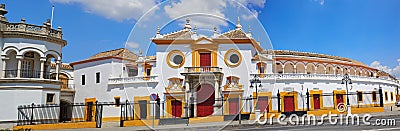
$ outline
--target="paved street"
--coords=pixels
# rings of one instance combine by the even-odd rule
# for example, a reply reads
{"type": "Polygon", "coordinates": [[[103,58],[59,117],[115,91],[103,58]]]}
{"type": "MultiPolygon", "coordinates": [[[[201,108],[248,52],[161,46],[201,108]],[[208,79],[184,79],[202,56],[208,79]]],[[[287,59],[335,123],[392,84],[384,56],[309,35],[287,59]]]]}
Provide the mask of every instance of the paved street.
{"type": "MultiPolygon", "coordinates": [[[[240,126],[238,122],[239,121],[225,122],[204,123],[198,124],[193,124],[185,125],[187,124],[172,125],[168,125],[156,126],[153,128],[143,126],[139,127],[119,127],[119,122],[111,122],[103,123],[102,128],[97,128],[75,129],[66,129],[62,131],[100,131],[98,130],[105,131],[111,130],[114,131],[139,130],[155,130],[164,131],[171,130],[175,131],[196,130],[200,131],[203,130],[232,130],[236,131],[247,130],[293,130],[400,130],[400,127],[397,125],[400,125],[400,113],[399,108],[395,107],[394,106],[391,110],[390,107],[386,107],[385,112],[375,113],[369,114],[372,116],[370,120],[371,124],[375,124],[375,121],[378,119],[382,120],[383,119],[387,120],[391,119],[395,119],[395,126],[379,126],[367,125],[363,124],[362,120],[360,118],[360,125],[333,125],[329,124],[328,120],[326,118],[323,125],[313,126],[315,125],[301,125],[295,126],[289,125],[282,125],[278,124],[276,118],[273,125],[261,125],[249,124],[254,122],[253,120],[249,121],[244,120],[240,126]]],[[[317,122],[320,122],[320,117],[317,117],[317,122]]],[[[359,114],[361,116],[363,115],[359,114]]]]}

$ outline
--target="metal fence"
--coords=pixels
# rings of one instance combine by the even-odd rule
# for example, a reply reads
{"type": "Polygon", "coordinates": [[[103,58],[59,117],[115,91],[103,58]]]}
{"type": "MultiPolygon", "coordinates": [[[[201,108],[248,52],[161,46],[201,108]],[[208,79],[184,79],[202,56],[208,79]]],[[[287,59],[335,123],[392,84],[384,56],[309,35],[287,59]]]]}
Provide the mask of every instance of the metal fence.
{"type": "Polygon", "coordinates": [[[88,103],[86,104],[82,103],[66,104],[62,105],[54,104],[44,104],[36,105],[33,103],[30,105],[26,105],[18,106],[17,111],[18,109],[18,118],[17,125],[25,125],[48,124],[62,123],[66,122],[71,123],[75,122],[94,121],[96,122],[96,127],[101,127],[102,120],[103,106],[116,105],[109,103],[100,103],[97,102],[93,103],[88,103]]]}

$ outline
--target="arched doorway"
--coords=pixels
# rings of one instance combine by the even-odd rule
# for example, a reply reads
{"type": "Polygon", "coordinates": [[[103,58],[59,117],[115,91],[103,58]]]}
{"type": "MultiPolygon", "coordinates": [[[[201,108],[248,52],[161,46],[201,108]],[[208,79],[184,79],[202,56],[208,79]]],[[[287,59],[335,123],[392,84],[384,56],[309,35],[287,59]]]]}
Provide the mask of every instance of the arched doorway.
{"type": "Polygon", "coordinates": [[[200,117],[208,116],[212,115],[214,110],[213,106],[215,102],[215,95],[214,88],[212,85],[208,84],[202,84],[204,85],[200,85],[197,89],[197,116],[200,117]]]}
{"type": "Polygon", "coordinates": [[[60,100],[60,109],[59,122],[71,121],[72,115],[72,107],[71,103],[65,100],[60,100]]]}

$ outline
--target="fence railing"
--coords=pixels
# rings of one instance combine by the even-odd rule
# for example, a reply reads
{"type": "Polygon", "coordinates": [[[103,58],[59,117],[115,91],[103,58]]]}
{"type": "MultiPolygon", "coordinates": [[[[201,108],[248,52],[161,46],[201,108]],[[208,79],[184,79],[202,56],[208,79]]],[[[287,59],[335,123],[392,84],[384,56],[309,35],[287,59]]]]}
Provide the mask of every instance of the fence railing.
{"type": "Polygon", "coordinates": [[[133,77],[116,78],[109,78],[109,84],[117,84],[134,83],[138,83],[153,82],[157,82],[158,78],[158,76],[135,76],[133,77]]]}
{"type": "Polygon", "coordinates": [[[185,67],[185,73],[207,73],[218,72],[222,72],[222,68],[218,67],[205,66],[201,66],[199,67],[185,67]]]}
{"type": "MultiPolygon", "coordinates": [[[[40,78],[41,72],[42,71],[34,70],[20,70],[20,77],[23,78],[40,78]]],[[[18,70],[3,70],[3,71],[5,74],[5,78],[17,78],[18,76],[18,70]]],[[[49,79],[50,77],[50,72],[48,72],[44,71],[43,74],[43,78],[45,79],[49,79]]]]}
{"type": "Polygon", "coordinates": [[[167,101],[153,101],[141,100],[133,102],[127,100],[124,102],[102,102],[80,103],[57,105],[34,105],[36,104],[18,106],[18,121],[17,125],[50,124],[65,122],[73,122],[96,121],[96,127],[101,127],[103,115],[104,111],[115,111],[107,114],[116,114],[117,110],[104,110],[104,108],[119,108],[120,112],[120,126],[123,126],[125,121],[136,120],[153,120],[153,125],[155,120],[159,119],[158,124],[188,124],[189,120],[188,118],[206,116],[223,116],[225,120],[240,120],[249,119],[252,113],[285,113],[307,114],[307,111],[330,109],[336,109],[338,103],[342,103],[346,104],[349,97],[352,107],[362,108],[379,107],[383,107],[383,99],[382,90],[377,91],[351,92],[350,93],[340,92],[313,94],[307,91],[305,94],[294,92],[291,94],[282,95],[279,92],[270,96],[265,96],[238,98],[228,98],[208,99],[203,101],[192,99],[185,101],[178,99],[170,99],[167,101]],[[218,107],[218,112],[214,112],[214,107],[218,107]],[[293,95],[297,95],[297,100],[289,97],[296,97],[293,95]],[[289,104],[293,104],[289,110],[289,104]]]}

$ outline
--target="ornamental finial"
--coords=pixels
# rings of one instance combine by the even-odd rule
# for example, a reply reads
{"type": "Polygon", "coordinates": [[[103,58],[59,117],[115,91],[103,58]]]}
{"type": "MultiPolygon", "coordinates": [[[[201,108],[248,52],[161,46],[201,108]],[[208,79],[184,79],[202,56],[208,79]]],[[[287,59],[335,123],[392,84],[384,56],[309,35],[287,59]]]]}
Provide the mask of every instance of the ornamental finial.
{"type": "Polygon", "coordinates": [[[157,34],[160,34],[160,26],[158,26],[157,29],[157,34]]]}
{"type": "Polygon", "coordinates": [[[240,17],[238,17],[237,22],[236,29],[241,29],[242,27],[240,23],[240,17]]]}
{"type": "Polygon", "coordinates": [[[186,23],[184,29],[191,29],[190,20],[187,16],[186,21],[186,23]]]}

